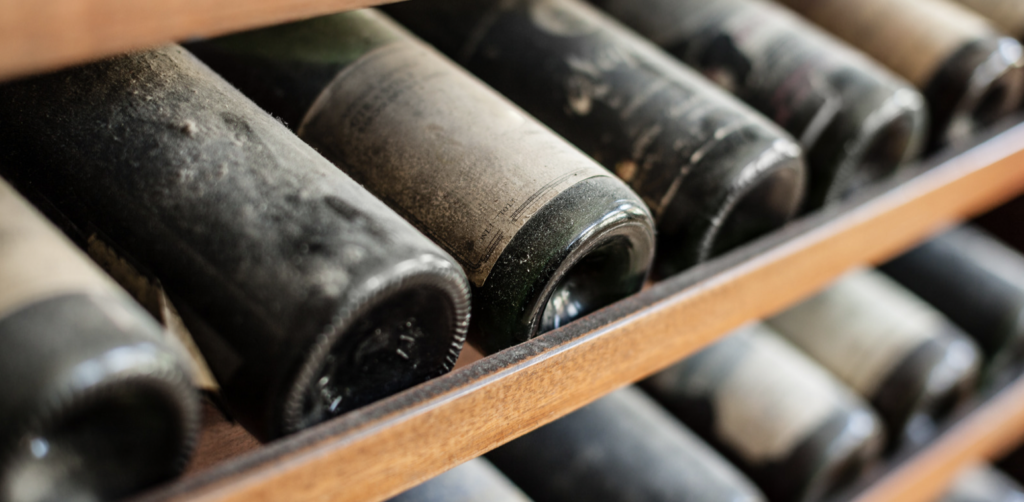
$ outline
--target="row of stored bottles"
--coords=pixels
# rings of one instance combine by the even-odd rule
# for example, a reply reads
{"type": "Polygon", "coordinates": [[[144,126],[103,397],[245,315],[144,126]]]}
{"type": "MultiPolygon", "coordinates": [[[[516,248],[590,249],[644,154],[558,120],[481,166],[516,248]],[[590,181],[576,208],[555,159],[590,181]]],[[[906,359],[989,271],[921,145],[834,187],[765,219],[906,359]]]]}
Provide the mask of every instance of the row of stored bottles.
{"type": "Polygon", "coordinates": [[[571,0],[427,4],[420,0],[390,7],[390,12],[499,91],[500,95],[378,11],[351,12],[188,45],[217,75],[182,47],[166,46],[0,87],[0,172],[164,323],[163,331],[102,274],[69,247],[13,191],[4,186],[2,215],[0,329],[13,330],[6,398],[2,498],[18,501],[120,496],[180,469],[195,432],[195,395],[180,383],[189,378],[216,392],[230,414],[264,442],[318,423],[451,370],[466,339],[488,354],[532,338],[639,290],[653,264],[656,278],[672,274],[777,228],[798,213],[841,199],[914,158],[928,141],[934,147],[957,141],[1015,108],[1021,97],[1020,46],[992,31],[977,31],[977,40],[998,41],[981,64],[940,63],[924,97],[910,83],[777,5],[754,1],[713,3],[725,10],[696,16],[703,3],[676,2],[655,20],[682,26],[692,16],[713,33],[673,32],[664,43],[638,23],[629,23],[670,50],[686,37],[693,45],[672,52],[743,99],[738,100],[663,50],[590,5],[571,0]],[[101,473],[127,463],[145,472],[112,478],[101,473]],[[730,31],[751,15],[772,29],[730,31]],[[140,345],[162,366],[152,368],[126,348],[140,345]],[[167,453],[152,461],[160,450],[132,433],[162,440],[167,453]],[[108,440],[114,430],[130,447],[108,440]],[[998,100],[979,99],[998,88],[998,100]]]}
{"type": "MultiPolygon", "coordinates": [[[[737,330],[686,360],[485,455],[527,496],[508,500],[600,500],[622,502],[636,500],[808,502],[833,498],[899,450],[918,449],[934,438],[946,418],[960,409],[978,388],[988,392],[1019,376],[1024,361],[1024,256],[979,229],[967,226],[956,228],[888,263],[881,270],[854,270],[823,291],[776,316],[737,330]]],[[[1014,501],[1023,496],[1017,483],[990,469],[965,474],[942,500],[1014,501]]],[[[413,495],[455,489],[458,469],[399,496],[397,500],[435,500],[413,495]]]]}

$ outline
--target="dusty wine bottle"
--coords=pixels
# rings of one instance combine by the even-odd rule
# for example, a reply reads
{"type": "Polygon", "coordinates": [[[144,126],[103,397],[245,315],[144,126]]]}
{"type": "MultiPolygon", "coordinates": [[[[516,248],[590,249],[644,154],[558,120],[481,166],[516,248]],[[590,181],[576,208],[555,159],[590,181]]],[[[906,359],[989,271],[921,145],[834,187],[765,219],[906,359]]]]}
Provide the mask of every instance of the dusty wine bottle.
{"type": "Polygon", "coordinates": [[[653,222],[644,204],[626,185],[512,104],[377,11],[364,9],[217,39],[189,47],[250,97],[297,129],[298,135],[451,253],[464,268],[473,285],[474,309],[470,341],[486,352],[497,351],[564,324],[640,289],[654,250],[653,222]]]}
{"type": "Polygon", "coordinates": [[[820,367],[763,324],[752,324],[738,330],[698,353],[642,382],[642,387],[692,429],[713,445],[751,478],[773,502],[811,501],[820,499],[850,483],[876,460],[885,439],[881,422],[867,405],[820,367]]]}
{"type": "Polygon", "coordinates": [[[182,349],[165,340],[156,322],[109,279],[4,181],[0,180],[0,383],[0,499],[5,502],[36,502],[104,500],[119,498],[183,470],[198,433],[199,399],[191,384],[182,349]]]}
{"type": "Polygon", "coordinates": [[[488,461],[483,458],[477,458],[460,465],[405,492],[388,500],[391,502],[532,502],[525,494],[488,461]]]}
{"type": "Polygon", "coordinates": [[[871,403],[886,423],[891,446],[903,444],[919,445],[933,436],[937,422],[946,416],[970,395],[977,377],[981,356],[976,344],[956,326],[929,305],[883,274],[873,269],[860,269],[846,275],[824,291],[765,321],[838,377],[871,403]]]}
{"type": "Polygon", "coordinates": [[[983,464],[969,468],[957,475],[952,485],[946,493],[937,502],[1024,502],[1024,488],[1012,478],[990,465],[983,464]]]}
{"type": "Polygon", "coordinates": [[[688,501],[764,502],[764,497],[746,478],[683,425],[638,389],[629,387],[613,393],[565,417],[496,449],[487,457],[534,500],[540,502],[574,500],[601,502],[624,502],[641,500],[655,502],[688,501]]]}
{"type": "Polygon", "coordinates": [[[664,277],[781,226],[798,210],[804,191],[805,168],[799,147],[788,135],[696,74],[590,5],[574,0],[461,0],[441,2],[406,2],[386,8],[397,19],[628,182],[652,210],[658,227],[658,274],[664,277]]]}
{"type": "Polygon", "coordinates": [[[977,227],[965,225],[948,231],[884,265],[879,268],[915,294],[928,302],[973,337],[985,354],[986,364],[983,380],[988,384],[997,384],[1009,377],[1024,359],[1024,256],[977,227]]]}
{"type": "Polygon", "coordinates": [[[163,283],[217,377],[228,411],[263,441],[308,426],[448,371],[460,352],[468,319],[468,283],[463,273],[447,254],[179,46],[158,48],[0,87],[0,138],[5,170],[30,192],[58,210],[81,241],[96,233],[163,283]]]}
{"type": "Polygon", "coordinates": [[[842,0],[779,0],[889,67],[922,90],[928,101],[932,119],[930,144],[934,148],[945,144],[962,142],[980,128],[992,123],[1016,109],[1024,91],[1023,48],[1014,39],[1002,36],[980,16],[966,8],[948,0],[864,0],[853,2],[842,0]]]}
{"type": "Polygon", "coordinates": [[[809,186],[806,208],[813,208],[848,196],[870,182],[884,178],[920,153],[927,136],[927,113],[925,99],[911,85],[843,43],[775,3],[762,0],[731,0],[711,2],[700,0],[592,0],[596,4],[768,116],[799,140],[807,155],[809,186]]]}
{"type": "Polygon", "coordinates": [[[1024,40],[1024,4],[1018,0],[958,0],[963,4],[982,15],[1003,31],[1020,41],[1024,40]]]}

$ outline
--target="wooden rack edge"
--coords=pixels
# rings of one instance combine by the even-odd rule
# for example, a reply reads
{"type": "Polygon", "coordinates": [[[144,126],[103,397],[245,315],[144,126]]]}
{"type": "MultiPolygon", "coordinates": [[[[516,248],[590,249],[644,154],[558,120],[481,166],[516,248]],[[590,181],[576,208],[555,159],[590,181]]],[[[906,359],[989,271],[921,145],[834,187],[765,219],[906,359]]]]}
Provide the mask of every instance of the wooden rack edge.
{"type": "Polygon", "coordinates": [[[94,60],[128,51],[153,47],[161,44],[198,37],[206,37],[396,1],[392,0],[248,0],[244,1],[174,0],[147,1],[131,0],[0,0],[0,81],[94,60]]]}
{"type": "MultiPolygon", "coordinates": [[[[614,390],[660,370],[746,322],[774,313],[823,287],[852,267],[883,261],[946,226],[997,206],[1024,191],[1024,124],[1018,124],[905,183],[899,184],[863,203],[819,215],[826,225],[809,218],[754,245],[711,263],[712,274],[699,270],[669,279],[582,320],[339,419],[266,446],[195,477],[179,481],[138,499],[142,501],[247,501],[304,500],[380,501],[562,416],[614,390]]],[[[904,483],[921,480],[909,474],[894,485],[884,485],[869,493],[900,494],[904,483]]],[[[987,452],[963,453],[963,440],[944,438],[943,443],[956,440],[954,464],[987,452]]],[[[898,500],[871,496],[857,501],[898,500]]]]}

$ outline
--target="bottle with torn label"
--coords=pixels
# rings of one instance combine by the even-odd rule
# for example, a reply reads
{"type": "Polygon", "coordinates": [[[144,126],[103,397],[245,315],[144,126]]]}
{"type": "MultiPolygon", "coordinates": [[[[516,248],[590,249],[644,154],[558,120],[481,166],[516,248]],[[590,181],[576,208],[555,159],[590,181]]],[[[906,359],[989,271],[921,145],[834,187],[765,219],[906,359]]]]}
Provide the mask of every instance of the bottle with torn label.
{"type": "Polygon", "coordinates": [[[802,349],[871,403],[885,421],[893,449],[901,444],[920,445],[934,436],[937,424],[971,394],[979,371],[981,356],[976,344],[956,326],[932,307],[884,274],[872,269],[861,269],[848,274],[817,295],[765,321],[791,342],[802,349]]]}
{"type": "Polygon", "coordinates": [[[850,195],[862,187],[891,174],[902,164],[917,157],[927,138],[927,110],[924,98],[913,86],[852,48],[783,7],[769,0],[592,0],[596,4],[768,116],[798,139],[806,152],[809,172],[808,210],[850,195]]]}
{"type": "Polygon", "coordinates": [[[114,500],[181,472],[195,443],[199,425],[199,404],[181,347],[166,339],[155,321],[134,301],[6,183],[0,179],[0,383],[0,500],[7,502],[32,502],[114,500]]]}
{"type": "Polygon", "coordinates": [[[1003,472],[988,464],[980,464],[968,468],[957,475],[951,487],[937,502],[1024,502],[1024,488],[1016,481],[1003,472]]]}
{"type": "Polygon", "coordinates": [[[800,208],[806,174],[800,150],[792,138],[764,118],[593,7],[577,0],[455,0],[442,2],[406,2],[386,7],[389,13],[628,182],[654,212],[658,230],[658,274],[664,276],[698,263],[781,226],[800,208]]]}
{"type": "Polygon", "coordinates": [[[1019,0],[958,0],[963,4],[982,15],[1007,34],[1014,37],[1019,41],[1024,41],[1024,3],[1019,0]]]}
{"type": "Polygon", "coordinates": [[[627,502],[638,501],[663,502],[688,501],[764,502],[765,498],[750,481],[682,424],[636,387],[628,387],[611,394],[567,416],[496,449],[486,456],[534,500],[541,502],[579,501],[598,502],[627,502]]]}
{"type": "Polygon", "coordinates": [[[692,429],[706,439],[758,484],[772,502],[789,502],[818,500],[856,480],[865,469],[875,462],[883,446],[884,434],[882,423],[862,400],[763,323],[745,326],[698,353],[642,382],[642,387],[692,429]]]}
{"type": "Polygon", "coordinates": [[[469,339],[485,352],[497,351],[559,326],[639,290],[652,260],[654,241],[652,217],[640,199],[620,180],[508,101],[376,10],[354,11],[217,39],[189,47],[200,57],[258,103],[296,129],[299,136],[449,251],[463,266],[473,284],[474,308],[469,339]]]}
{"type": "Polygon", "coordinates": [[[388,502],[531,502],[531,499],[489,462],[481,457],[469,461],[456,467],[388,500],[388,502]]]}
{"type": "Polygon", "coordinates": [[[1009,114],[1020,104],[1024,87],[1023,49],[1017,41],[1002,35],[979,15],[950,0],[778,0],[884,64],[922,90],[928,101],[932,119],[930,144],[932,148],[961,143],[978,130],[1009,114]]]}
{"type": "Polygon", "coordinates": [[[912,292],[928,302],[973,337],[985,354],[986,364],[983,380],[989,385],[996,385],[1016,375],[1024,359],[1024,256],[977,227],[966,225],[950,230],[880,267],[886,273],[912,292]]]}
{"type": "Polygon", "coordinates": [[[140,272],[158,279],[177,308],[217,378],[225,404],[234,417],[263,441],[290,433],[401,390],[450,370],[460,352],[468,322],[469,285],[463,273],[446,253],[179,46],[168,46],[5,85],[0,90],[0,168],[65,220],[66,230],[82,243],[96,235],[140,267],[140,272]]]}

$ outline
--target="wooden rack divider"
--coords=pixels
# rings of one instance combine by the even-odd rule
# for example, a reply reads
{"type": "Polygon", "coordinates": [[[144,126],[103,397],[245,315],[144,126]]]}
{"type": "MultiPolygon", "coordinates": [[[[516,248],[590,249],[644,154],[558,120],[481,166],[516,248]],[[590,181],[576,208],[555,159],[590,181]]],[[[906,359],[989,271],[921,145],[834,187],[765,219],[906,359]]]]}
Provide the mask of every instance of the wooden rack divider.
{"type": "MultiPolygon", "coordinates": [[[[670,365],[744,323],[776,312],[820,289],[851,268],[884,261],[943,228],[997,206],[1024,191],[1024,127],[1023,123],[1005,127],[966,151],[933,159],[914,177],[912,171],[865,196],[804,218],[769,236],[701,266],[662,281],[633,296],[571,324],[355,412],[249,452],[138,498],[138,502],[195,501],[375,501],[384,499],[670,365]]],[[[1024,437],[1024,379],[966,417],[922,453],[906,461],[855,499],[859,502],[927,502],[953,470],[976,460],[993,456],[1024,437]]]]}

